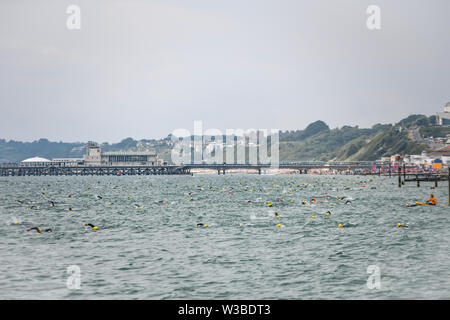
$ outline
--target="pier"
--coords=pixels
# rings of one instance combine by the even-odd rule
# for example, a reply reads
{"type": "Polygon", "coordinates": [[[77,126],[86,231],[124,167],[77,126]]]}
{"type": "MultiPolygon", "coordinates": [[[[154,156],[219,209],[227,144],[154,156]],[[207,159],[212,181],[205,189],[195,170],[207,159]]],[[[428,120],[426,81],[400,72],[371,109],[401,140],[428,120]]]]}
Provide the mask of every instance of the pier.
{"type": "Polygon", "coordinates": [[[10,166],[0,166],[0,176],[90,176],[119,175],[191,175],[190,170],[186,168],[178,166],[40,166],[38,167],[14,166],[8,165],[10,166]]]}
{"type": "Polygon", "coordinates": [[[378,164],[374,162],[300,162],[298,163],[283,163],[273,167],[269,164],[196,164],[174,165],[154,165],[148,166],[118,165],[114,166],[108,165],[57,165],[53,164],[34,166],[28,166],[17,164],[8,164],[0,165],[0,176],[75,176],[79,175],[83,176],[94,175],[190,175],[193,169],[217,170],[218,175],[225,175],[227,170],[251,170],[258,174],[262,174],[269,169],[287,169],[292,170],[300,174],[306,174],[315,169],[326,169],[335,171],[339,173],[351,172],[354,174],[371,174],[372,168],[378,164]]]}
{"type": "Polygon", "coordinates": [[[447,174],[444,175],[440,174],[420,173],[418,174],[406,174],[406,178],[403,180],[406,182],[415,182],[417,183],[417,187],[420,187],[420,183],[423,182],[433,182],[435,185],[435,187],[438,187],[438,183],[441,182],[449,181],[449,175],[447,174]]]}
{"type": "Polygon", "coordinates": [[[306,174],[315,169],[326,169],[340,172],[351,171],[361,171],[369,172],[378,163],[372,162],[366,162],[362,161],[358,162],[335,162],[313,161],[304,161],[306,162],[287,163],[283,163],[273,166],[270,164],[188,164],[183,167],[187,169],[200,169],[217,170],[218,175],[225,175],[227,170],[236,170],[238,169],[251,170],[259,174],[270,169],[287,169],[292,170],[300,174],[306,174]]]}

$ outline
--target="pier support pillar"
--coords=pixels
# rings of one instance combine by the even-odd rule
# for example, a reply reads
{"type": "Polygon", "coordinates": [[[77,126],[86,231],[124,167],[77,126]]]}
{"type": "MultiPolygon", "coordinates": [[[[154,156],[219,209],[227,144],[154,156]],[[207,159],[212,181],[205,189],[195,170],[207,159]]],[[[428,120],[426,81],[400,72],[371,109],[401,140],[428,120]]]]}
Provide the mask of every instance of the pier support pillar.
{"type": "Polygon", "coordinates": [[[450,166],[448,169],[448,182],[449,196],[449,207],[450,205],[450,166]]]}

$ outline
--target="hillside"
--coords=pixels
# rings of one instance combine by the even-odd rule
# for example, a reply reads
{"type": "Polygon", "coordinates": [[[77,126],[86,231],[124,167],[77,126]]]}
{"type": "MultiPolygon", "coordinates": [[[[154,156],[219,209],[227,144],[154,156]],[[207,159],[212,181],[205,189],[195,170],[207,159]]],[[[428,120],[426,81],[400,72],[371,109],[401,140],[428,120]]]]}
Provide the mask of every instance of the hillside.
{"type": "MultiPolygon", "coordinates": [[[[418,154],[427,149],[424,138],[433,137],[444,137],[450,133],[450,127],[434,127],[435,117],[429,117],[422,115],[412,115],[394,124],[378,124],[370,128],[363,128],[348,126],[331,129],[324,121],[316,121],[302,130],[280,132],[280,162],[311,161],[317,160],[324,161],[330,160],[343,161],[367,161],[376,160],[380,157],[399,153],[412,154],[418,154]]],[[[85,152],[85,142],[70,143],[60,142],[51,142],[46,139],[42,139],[32,142],[7,141],[0,138],[0,163],[17,162],[30,157],[39,156],[47,158],[81,158],[85,152]]],[[[169,137],[161,140],[143,140],[137,141],[131,138],[127,138],[118,143],[112,144],[105,143],[101,144],[102,150],[107,151],[123,151],[150,150],[154,151],[163,159],[170,162],[170,149],[168,143],[169,137]]]]}
{"type": "Polygon", "coordinates": [[[322,130],[312,135],[304,135],[302,131],[284,132],[280,134],[280,161],[319,160],[356,161],[370,161],[379,159],[383,156],[403,153],[408,154],[419,154],[423,151],[428,149],[422,138],[435,137],[444,137],[450,133],[450,127],[434,127],[436,120],[434,116],[430,117],[422,115],[412,115],[393,125],[386,125],[378,124],[369,129],[363,129],[347,126],[330,130],[326,130],[328,126],[321,125],[322,130]]]}
{"type": "Polygon", "coordinates": [[[280,160],[290,162],[312,160],[345,160],[357,153],[360,148],[365,144],[367,139],[374,136],[380,132],[385,132],[393,127],[390,125],[376,125],[369,129],[361,129],[357,126],[355,127],[347,126],[330,130],[324,130],[306,138],[300,138],[296,140],[292,139],[292,135],[298,135],[298,133],[292,133],[287,135],[284,133],[280,135],[280,160]]]}
{"type": "Polygon", "coordinates": [[[362,139],[356,139],[353,141],[342,147],[336,155],[335,160],[358,161],[371,161],[379,159],[383,156],[405,153],[406,154],[419,154],[424,150],[426,150],[426,145],[414,142],[410,139],[406,130],[399,131],[397,128],[389,128],[391,129],[382,131],[371,137],[362,137],[362,139]]]}

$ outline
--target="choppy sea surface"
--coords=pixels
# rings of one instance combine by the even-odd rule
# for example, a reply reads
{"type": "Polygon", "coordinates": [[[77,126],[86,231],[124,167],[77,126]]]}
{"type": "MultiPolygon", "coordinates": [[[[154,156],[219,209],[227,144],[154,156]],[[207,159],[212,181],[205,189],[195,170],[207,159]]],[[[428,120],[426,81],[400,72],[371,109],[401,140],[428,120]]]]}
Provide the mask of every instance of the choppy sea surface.
{"type": "Polygon", "coordinates": [[[450,299],[450,208],[443,205],[449,199],[446,183],[431,191],[432,183],[425,183],[419,188],[413,183],[399,189],[395,178],[350,176],[282,175],[260,175],[228,174],[224,176],[198,174],[194,176],[48,177],[5,177],[0,179],[0,299],[450,299]],[[405,203],[426,202],[432,192],[441,205],[407,208],[405,203]],[[73,289],[73,274],[67,273],[70,266],[79,267],[80,289],[73,289]],[[30,227],[41,227],[43,232],[27,231],[30,227]],[[98,226],[98,231],[85,226],[86,222],[98,226]],[[346,205],[342,197],[355,199],[346,205]],[[409,226],[400,229],[398,223],[409,226]]]}

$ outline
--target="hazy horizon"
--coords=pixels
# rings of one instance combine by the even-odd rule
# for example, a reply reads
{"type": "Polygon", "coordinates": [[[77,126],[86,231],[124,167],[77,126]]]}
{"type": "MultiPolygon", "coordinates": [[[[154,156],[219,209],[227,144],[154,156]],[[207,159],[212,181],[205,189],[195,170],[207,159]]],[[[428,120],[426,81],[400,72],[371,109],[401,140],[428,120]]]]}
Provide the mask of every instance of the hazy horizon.
{"type": "Polygon", "coordinates": [[[356,0],[278,1],[257,1],[157,0],[114,0],[30,1],[3,0],[0,5],[0,102],[2,113],[0,124],[0,139],[33,142],[43,137],[51,141],[79,142],[92,141],[115,143],[131,136],[135,140],[163,138],[179,127],[193,131],[194,120],[202,120],[204,128],[217,128],[225,132],[225,128],[275,128],[283,131],[303,129],[315,120],[323,120],[332,128],[348,125],[366,128],[378,123],[393,124],[412,114],[435,115],[450,101],[450,40],[448,36],[450,4],[448,0],[419,1],[356,0]],[[369,30],[366,25],[368,5],[378,5],[381,9],[381,30],[369,30]],[[69,30],[65,24],[69,16],[66,11],[70,4],[81,8],[81,30],[69,30]]]}

